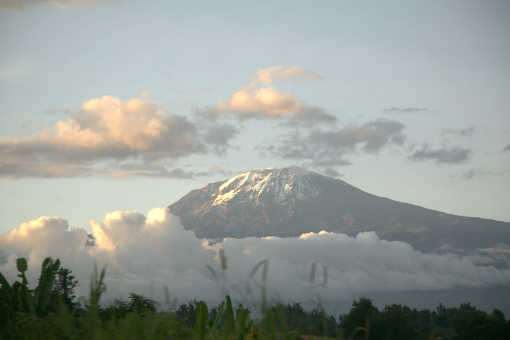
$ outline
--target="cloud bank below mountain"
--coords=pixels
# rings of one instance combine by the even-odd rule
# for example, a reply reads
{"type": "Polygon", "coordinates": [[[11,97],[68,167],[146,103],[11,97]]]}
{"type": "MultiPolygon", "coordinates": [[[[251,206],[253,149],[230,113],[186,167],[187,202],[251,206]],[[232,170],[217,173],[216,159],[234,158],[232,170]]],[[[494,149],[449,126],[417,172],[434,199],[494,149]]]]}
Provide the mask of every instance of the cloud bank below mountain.
{"type": "Polygon", "coordinates": [[[172,298],[177,297],[182,302],[194,298],[210,301],[219,299],[225,290],[239,298],[246,293],[246,284],[250,284],[254,292],[258,290],[254,283],[260,283],[261,269],[249,280],[250,271],[261,261],[268,259],[268,290],[271,295],[285,301],[301,301],[314,297],[317,292],[334,299],[346,299],[354,295],[370,292],[455,289],[460,288],[482,288],[498,286],[510,286],[510,251],[506,245],[459,255],[444,247],[440,253],[424,254],[414,251],[410,245],[402,242],[381,240],[374,232],[359,233],[356,237],[325,232],[304,234],[298,238],[264,238],[226,239],[211,246],[209,241],[198,239],[193,232],[184,230],[178,217],[169,214],[165,208],[154,208],[145,216],[137,211],[108,213],[102,222],[89,221],[96,246],[86,246],[87,232],[84,228],[69,227],[67,221],[57,217],[43,217],[24,223],[7,234],[0,235],[0,270],[11,283],[16,279],[16,258],[25,257],[29,260],[29,283],[36,284],[42,260],[48,256],[61,259],[63,266],[71,269],[80,283],[76,294],[87,296],[89,279],[95,260],[100,266],[107,264],[107,293],[104,301],[126,296],[131,292],[148,295],[153,286],[155,300],[164,301],[162,285],[168,285],[172,298]],[[221,269],[219,252],[223,247],[229,264],[226,271],[221,269]],[[314,261],[318,263],[317,277],[314,284],[310,283],[310,270],[314,261]],[[313,286],[323,282],[322,269],[324,265],[328,267],[327,288],[313,286]],[[219,277],[214,278],[206,266],[212,267],[219,277]]]}

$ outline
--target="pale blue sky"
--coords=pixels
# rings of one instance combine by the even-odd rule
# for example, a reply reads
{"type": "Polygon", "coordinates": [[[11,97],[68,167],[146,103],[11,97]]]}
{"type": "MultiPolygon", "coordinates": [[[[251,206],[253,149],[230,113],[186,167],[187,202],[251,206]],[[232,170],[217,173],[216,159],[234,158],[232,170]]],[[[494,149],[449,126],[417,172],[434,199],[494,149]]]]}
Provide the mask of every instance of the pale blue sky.
{"type": "Polygon", "coordinates": [[[131,1],[99,2],[77,7],[51,7],[44,1],[25,1],[34,6],[12,11],[11,1],[0,0],[0,97],[0,148],[39,135],[44,128],[53,131],[56,121],[69,122],[90,99],[112,96],[124,101],[136,98],[148,100],[165,113],[183,116],[191,125],[206,129],[228,123],[236,132],[220,154],[216,153],[206,139],[199,140],[209,151],[159,158],[169,170],[180,169],[193,175],[193,179],[133,177],[112,180],[107,173],[127,165],[128,157],[113,163],[116,155],[84,160],[64,158],[55,163],[47,149],[32,151],[37,144],[27,144],[30,151],[0,151],[0,233],[6,233],[26,221],[45,215],[63,217],[73,226],[86,227],[88,219],[102,220],[106,212],[136,210],[145,214],[150,208],[167,206],[190,191],[255,167],[302,165],[321,173],[339,173],[338,177],[367,192],[454,214],[510,221],[510,146],[510,110],[510,3],[506,1],[354,1],[251,1],[131,1]],[[284,118],[238,120],[239,112],[225,113],[216,123],[199,119],[196,111],[211,111],[242,87],[250,84],[256,71],[277,66],[287,69],[295,67],[323,76],[305,83],[291,77],[269,84],[282,93],[290,93],[303,104],[337,118],[335,127],[330,123],[288,127],[284,118]],[[335,132],[383,121],[405,126],[399,131],[407,138],[401,143],[382,142],[376,153],[364,152],[366,139],[341,147],[321,147],[310,131],[335,132]],[[37,167],[28,170],[27,159],[48,162],[57,167],[82,166],[103,171],[66,178],[43,178],[37,167]],[[294,133],[298,147],[317,153],[313,160],[304,156],[289,158],[282,152],[269,152],[269,146],[289,147],[281,143],[294,133]],[[340,157],[352,165],[321,167],[318,162],[340,157]],[[27,174],[8,172],[12,164],[24,164],[27,174]],[[226,174],[198,175],[220,166],[226,174]]]}

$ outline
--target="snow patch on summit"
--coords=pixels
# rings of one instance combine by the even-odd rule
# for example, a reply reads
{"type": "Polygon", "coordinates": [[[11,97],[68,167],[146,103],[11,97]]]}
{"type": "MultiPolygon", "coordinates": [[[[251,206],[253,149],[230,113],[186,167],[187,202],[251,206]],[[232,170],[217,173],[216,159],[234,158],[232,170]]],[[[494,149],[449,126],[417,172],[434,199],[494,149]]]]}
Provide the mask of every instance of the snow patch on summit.
{"type": "Polygon", "coordinates": [[[289,200],[302,200],[311,199],[318,196],[319,190],[314,182],[313,173],[305,170],[294,167],[290,168],[264,168],[254,169],[236,176],[227,181],[219,188],[218,193],[212,205],[217,206],[228,202],[236,204],[260,198],[261,194],[268,195],[275,202],[281,204],[289,200]]]}

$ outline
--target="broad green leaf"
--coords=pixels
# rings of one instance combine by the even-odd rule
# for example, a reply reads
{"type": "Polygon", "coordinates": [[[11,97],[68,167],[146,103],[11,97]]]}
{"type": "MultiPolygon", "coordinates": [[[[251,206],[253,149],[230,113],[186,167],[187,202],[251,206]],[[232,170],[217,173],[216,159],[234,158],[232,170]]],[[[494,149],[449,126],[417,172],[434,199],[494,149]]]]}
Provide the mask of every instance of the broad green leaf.
{"type": "Polygon", "coordinates": [[[195,333],[195,339],[200,340],[207,340],[208,336],[207,326],[209,325],[209,321],[208,308],[205,302],[201,301],[197,304],[196,311],[196,320],[194,328],[195,333]]]}
{"type": "Polygon", "coordinates": [[[27,260],[24,258],[20,258],[18,259],[17,260],[17,267],[18,271],[23,272],[27,271],[28,267],[27,260]]]}
{"type": "Polygon", "coordinates": [[[227,295],[226,298],[225,322],[225,326],[224,324],[225,329],[233,334],[235,331],[235,318],[231,300],[229,295],[227,295]]]}
{"type": "Polygon", "coordinates": [[[50,258],[46,258],[43,263],[42,267],[41,274],[38,285],[34,292],[34,301],[36,312],[39,316],[44,316],[51,292],[53,283],[56,273],[60,266],[60,262],[58,259],[53,263],[50,258]]]}

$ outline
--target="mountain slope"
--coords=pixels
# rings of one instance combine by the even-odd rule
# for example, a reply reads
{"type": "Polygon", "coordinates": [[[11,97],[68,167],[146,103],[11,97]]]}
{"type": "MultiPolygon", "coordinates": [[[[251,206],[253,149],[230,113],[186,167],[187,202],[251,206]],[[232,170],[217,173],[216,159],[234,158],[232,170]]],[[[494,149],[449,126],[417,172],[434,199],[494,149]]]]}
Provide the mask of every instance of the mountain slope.
{"type": "Polygon", "coordinates": [[[295,237],[308,232],[318,232],[323,230],[355,235],[363,231],[374,231],[382,238],[388,240],[400,240],[411,244],[415,249],[426,252],[432,251],[445,244],[450,244],[458,248],[487,248],[501,242],[510,244],[510,223],[501,222],[487,219],[456,216],[368,194],[340,180],[324,176],[297,167],[254,169],[222,182],[212,183],[200,189],[192,191],[169,207],[170,212],[180,217],[184,227],[195,232],[198,237],[215,239],[227,237],[240,238],[253,236],[258,237],[270,236],[295,237]]]}

